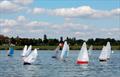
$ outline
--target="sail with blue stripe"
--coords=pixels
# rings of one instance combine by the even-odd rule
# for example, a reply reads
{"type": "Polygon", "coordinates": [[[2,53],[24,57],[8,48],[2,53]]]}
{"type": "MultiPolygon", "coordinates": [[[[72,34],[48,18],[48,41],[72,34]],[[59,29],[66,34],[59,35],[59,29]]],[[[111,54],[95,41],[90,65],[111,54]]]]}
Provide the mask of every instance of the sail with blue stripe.
{"type": "Polygon", "coordinates": [[[68,46],[67,41],[65,41],[64,44],[60,57],[61,60],[66,60],[64,59],[68,57],[69,49],[69,44],[68,46]]]}
{"type": "Polygon", "coordinates": [[[8,56],[13,56],[14,52],[14,48],[12,47],[10,47],[8,52],[8,56]]]}

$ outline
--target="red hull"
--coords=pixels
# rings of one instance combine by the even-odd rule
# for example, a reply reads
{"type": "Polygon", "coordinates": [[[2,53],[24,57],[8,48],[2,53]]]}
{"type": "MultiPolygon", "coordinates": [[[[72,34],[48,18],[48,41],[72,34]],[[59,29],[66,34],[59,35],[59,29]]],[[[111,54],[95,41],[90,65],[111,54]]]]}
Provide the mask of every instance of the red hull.
{"type": "Polygon", "coordinates": [[[80,64],[88,64],[88,61],[78,61],[75,63],[80,64]]]}

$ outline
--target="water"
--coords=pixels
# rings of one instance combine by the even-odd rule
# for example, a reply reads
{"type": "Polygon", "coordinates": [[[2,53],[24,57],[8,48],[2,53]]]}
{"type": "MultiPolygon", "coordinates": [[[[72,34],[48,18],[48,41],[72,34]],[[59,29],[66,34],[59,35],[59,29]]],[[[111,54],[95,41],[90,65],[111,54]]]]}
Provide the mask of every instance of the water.
{"type": "Polygon", "coordinates": [[[116,51],[111,55],[111,59],[106,63],[101,63],[98,61],[98,57],[100,53],[99,51],[92,52],[92,55],[90,57],[90,63],[87,65],[79,65],[75,64],[76,59],[78,55],[79,51],[71,52],[70,52],[69,56],[69,60],[67,62],[59,61],[61,60],[52,59],[51,56],[55,53],[51,51],[47,51],[41,50],[37,53],[39,53],[39,55],[36,62],[32,65],[23,65],[23,63],[21,57],[21,51],[16,51],[13,57],[8,57],[5,55],[6,53],[5,51],[1,51],[0,54],[0,77],[120,77],[120,51],[116,51]]]}

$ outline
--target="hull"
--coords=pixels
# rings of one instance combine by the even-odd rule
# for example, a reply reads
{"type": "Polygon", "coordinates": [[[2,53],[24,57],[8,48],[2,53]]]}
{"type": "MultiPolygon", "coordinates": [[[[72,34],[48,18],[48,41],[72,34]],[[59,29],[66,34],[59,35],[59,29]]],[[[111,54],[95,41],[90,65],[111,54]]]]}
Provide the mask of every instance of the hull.
{"type": "Polygon", "coordinates": [[[13,56],[9,54],[8,54],[8,56],[13,56]]]}
{"type": "Polygon", "coordinates": [[[52,56],[52,58],[58,58],[56,56],[52,56]]]}
{"type": "Polygon", "coordinates": [[[98,61],[102,62],[106,62],[108,60],[104,59],[101,59],[98,61]]]}
{"type": "Polygon", "coordinates": [[[23,65],[31,65],[31,63],[25,62],[24,61],[23,65]]]}
{"type": "Polygon", "coordinates": [[[77,61],[76,64],[88,64],[90,62],[86,61],[77,61]]]}

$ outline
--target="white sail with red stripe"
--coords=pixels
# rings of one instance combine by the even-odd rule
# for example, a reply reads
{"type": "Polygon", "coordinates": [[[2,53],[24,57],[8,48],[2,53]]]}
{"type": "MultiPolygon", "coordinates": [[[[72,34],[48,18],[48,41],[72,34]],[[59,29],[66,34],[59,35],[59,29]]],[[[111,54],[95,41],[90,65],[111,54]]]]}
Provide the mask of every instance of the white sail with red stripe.
{"type": "Polygon", "coordinates": [[[78,58],[77,57],[77,62],[75,63],[80,64],[88,64],[89,60],[88,51],[87,52],[86,42],[84,42],[80,51],[78,58]]]}

